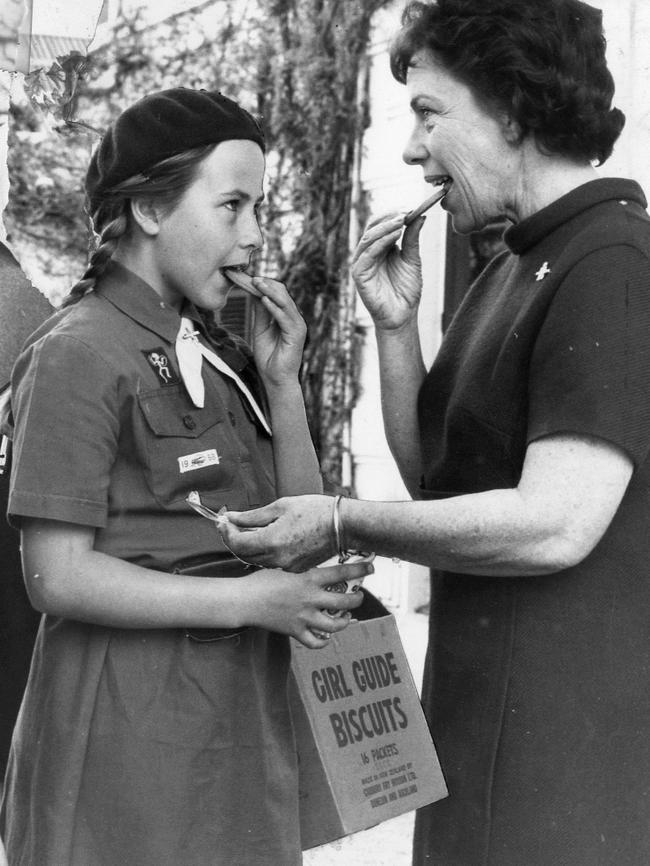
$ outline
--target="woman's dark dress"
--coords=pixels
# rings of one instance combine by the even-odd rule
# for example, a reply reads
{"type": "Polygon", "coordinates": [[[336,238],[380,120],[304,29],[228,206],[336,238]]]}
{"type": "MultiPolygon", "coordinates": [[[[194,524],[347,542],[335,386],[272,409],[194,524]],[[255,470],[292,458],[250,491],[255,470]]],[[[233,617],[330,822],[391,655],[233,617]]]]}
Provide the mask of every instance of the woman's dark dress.
{"type": "Polygon", "coordinates": [[[634,462],[634,475],[615,518],[597,548],[578,566],[546,577],[477,577],[446,573],[433,575],[430,643],[424,686],[424,701],[450,792],[450,797],[417,813],[414,863],[451,866],[640,866],[650,862],[650,369],[650,222],[641,188],[628,180],[598,179],[579,188],[505,233],[509,250],[496,257],[469,292],[450,327],[420,394],[420,424],[424,452],[423,495],[427,498],[517,486],[527,444],[546,435],[569,433],[602,438],[623,448],[634,462]]]}

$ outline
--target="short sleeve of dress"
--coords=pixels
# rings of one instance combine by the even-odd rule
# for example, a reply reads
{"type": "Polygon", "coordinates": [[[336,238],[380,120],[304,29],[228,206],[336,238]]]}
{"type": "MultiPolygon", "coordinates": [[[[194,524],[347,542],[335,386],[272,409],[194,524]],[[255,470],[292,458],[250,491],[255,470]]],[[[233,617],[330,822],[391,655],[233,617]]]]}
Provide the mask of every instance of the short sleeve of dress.
{"type": "Polygon", "coordinates": [[[100,527],[105,525],[107,517],[109,473],[117,451],[119,416],[117,408],[117,377],[108,364],[87,345],[67,335],[50,334],[25,351],[16,364],[12,384],[12,404],[15,423],[9,508],[10,517],[26,516],[44,518],[100,527]]]}
{"type": "Polygon", "coordinates": [[[529,374],[529,408],[528,441],[556,433],[574,433],[600,437],[625,449],[638,466],[645,458],[650,446],[650,263],[645,255],[633,246],[622,244],[592,252],[579,261],[568,273],[557,292],[535,343],[529,374]]]}

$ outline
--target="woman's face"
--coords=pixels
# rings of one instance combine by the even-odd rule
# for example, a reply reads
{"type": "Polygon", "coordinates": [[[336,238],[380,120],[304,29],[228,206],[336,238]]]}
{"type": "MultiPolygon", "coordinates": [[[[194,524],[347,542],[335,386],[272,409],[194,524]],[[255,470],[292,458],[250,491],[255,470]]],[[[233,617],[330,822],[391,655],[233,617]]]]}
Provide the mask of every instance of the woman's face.
{"type": "Polygon", "coordinates": [[[488,106],[483,107],[469,87],[445,70],[430,53],[421,52],[413,58],[414,65],[409,68],[406,83],[415,124],[402,158],[409,164],[421,166],[426,181],[434,185],[443,177],[450,177],[453,183],[441,206],[452,216],[453,229],[462,234],[482,229],[488,223],[504,216],[516,219],[514,211],[519,149],[508,134],[507,118],[500,117],[488,106]]]}
{"type": "Polygon", "coordinates": [[[195,179],[172,211],[158,214],[158,228],[153,245],[154,287],[169,305],[179,310],[185,298],[201,307],[216,311],[224,306],[233,284],[222,271],[226,267],[247,266],[253,252],[261,246],[262,238],[258,221],[258,209],[263,198],[264,154],[256,143],[244,139],[221,142],[200,164],[195,179]]]}

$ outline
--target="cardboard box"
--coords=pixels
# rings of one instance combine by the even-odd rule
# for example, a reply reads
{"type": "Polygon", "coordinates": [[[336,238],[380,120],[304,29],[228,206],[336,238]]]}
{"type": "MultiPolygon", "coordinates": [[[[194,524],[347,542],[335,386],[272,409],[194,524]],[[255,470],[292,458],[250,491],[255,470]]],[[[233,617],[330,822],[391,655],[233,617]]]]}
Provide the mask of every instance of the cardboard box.
{"type": "Polygon", "coordinates": [[[292,640],[292,703],[300,766],[300,818],[303,851],[369,827],[447,796],[445,782],[393,616],[386,612],[376,618],[352,623],[342,632],[333,636],[328,646],[321,650],[310,650],[292,640]]]}

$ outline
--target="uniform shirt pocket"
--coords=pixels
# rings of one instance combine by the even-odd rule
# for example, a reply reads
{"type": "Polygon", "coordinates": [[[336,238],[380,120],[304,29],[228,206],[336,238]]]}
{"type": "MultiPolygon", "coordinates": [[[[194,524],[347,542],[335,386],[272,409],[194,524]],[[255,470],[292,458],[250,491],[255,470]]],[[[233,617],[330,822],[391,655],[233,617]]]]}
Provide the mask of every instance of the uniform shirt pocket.
{"type": "Polygon", "coordinates": [[[231,490],[237,483],[238,465],[237,452],[223,406],[214,402],[202,409],[195,408],[189,401],[182,386],[161,390],[142,392],[138,395],[138,402],[144,421],[144,453],[147,481],[152,492],[158,502],[165,505],[184,499],[190,490],[209,491],[231,490]]]}

